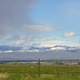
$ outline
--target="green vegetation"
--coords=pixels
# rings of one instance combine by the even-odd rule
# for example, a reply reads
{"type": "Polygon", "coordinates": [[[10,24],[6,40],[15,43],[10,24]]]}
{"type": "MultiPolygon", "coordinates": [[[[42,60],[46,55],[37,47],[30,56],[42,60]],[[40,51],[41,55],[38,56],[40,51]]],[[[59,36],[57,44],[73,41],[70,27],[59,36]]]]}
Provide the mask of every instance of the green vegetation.
{"type": "Polygon", "coordinates": [[[43,65],[43,63],[40,67],[40,68],[39,70],[39,65],[37,64],[0,64],[0,80],[80,80],[80,66],[78,65],[43,65]]]}

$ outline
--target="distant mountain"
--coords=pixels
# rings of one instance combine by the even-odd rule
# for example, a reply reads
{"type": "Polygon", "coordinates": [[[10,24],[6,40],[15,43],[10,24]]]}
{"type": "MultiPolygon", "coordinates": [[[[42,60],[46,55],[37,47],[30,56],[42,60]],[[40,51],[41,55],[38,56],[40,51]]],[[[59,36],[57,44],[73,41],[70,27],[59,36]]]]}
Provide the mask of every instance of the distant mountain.
{"type": "Polygon", "coordinates": [[[47,47],[30,47],[29,50],[36,50],[43,51],[47,51],[51,48],[47,47]]]}
{"type": "Polygon", "coordinates": [[[80,49],[80,48],[76,47],[72,47],[63,45],[56,45],[52,47],[30,47],[29,50],[38,50],[39,52],[42,51],[42,52],[47,51],[52,51],[56,50],[56,51],[60,50],[69,51],[76,52],[74,51],[79,51],[80,49]]]}
{"type": "Polygon", "coordinates": [[[55,49],[59,49],[59,48],[66,51],[72,51],[72,52],[80,50],[80,48],[78,47],[74,47],[62,45],[58,45],[54,46],[55,49]]]}
{"type": "Polygon", "coordinates": [[[13,50],[11,51],[21,50],[21,47],[17,47],[4,45],[0,45],[0,51],[6,51],[13,50]]]}
{"type": "Polygon", "coordinates": [[[62,50],[60,51],[64,51],[67,52],[65,51],[69,52],[67,51],[75,52],[80,51],[80,48],[76,47],[72,47],[63,45],[56,45],[52,47],[34,47],[36,46],[27,47],[23,48],[25,47],[20,47],[10,46],[4,45],[0,45],[0,52],[8,52],[21,51],[21,50],[24,51],[28,51],[37,52],[35,51],[40,52],[51,51],[55,51],[56,50],[57,51],[62,50]]]}

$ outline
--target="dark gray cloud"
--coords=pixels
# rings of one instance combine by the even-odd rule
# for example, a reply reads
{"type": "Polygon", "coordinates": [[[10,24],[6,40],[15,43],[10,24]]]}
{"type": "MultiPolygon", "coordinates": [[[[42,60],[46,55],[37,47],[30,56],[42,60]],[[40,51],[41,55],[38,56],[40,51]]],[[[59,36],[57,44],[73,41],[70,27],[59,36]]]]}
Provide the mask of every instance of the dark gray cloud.
{"type": "Polygon", "coordinates": [[[30,14],[29,16],[30,11],[33,6],[35,0],[0,0],[0,35],[2,35],[9,32],[14,30],[14,31],[21,26],[23,26],[25,24],[31,24],[32,22],[30,18],[30,14]]]}

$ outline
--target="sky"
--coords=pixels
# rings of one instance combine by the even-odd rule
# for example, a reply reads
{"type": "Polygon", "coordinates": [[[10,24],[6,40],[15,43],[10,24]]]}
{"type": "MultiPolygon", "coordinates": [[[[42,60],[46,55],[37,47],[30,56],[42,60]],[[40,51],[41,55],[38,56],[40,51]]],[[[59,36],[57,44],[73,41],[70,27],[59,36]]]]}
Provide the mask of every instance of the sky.
{"type": "Polygon", "coordinates": [[[61,45],[76,46],[80,47],[80,28],[80,4],[80,0],[0,0],[0,45],[4,45],[21,46],[25,46],[23,47],[32,46],[48,46],[61,45]]]}

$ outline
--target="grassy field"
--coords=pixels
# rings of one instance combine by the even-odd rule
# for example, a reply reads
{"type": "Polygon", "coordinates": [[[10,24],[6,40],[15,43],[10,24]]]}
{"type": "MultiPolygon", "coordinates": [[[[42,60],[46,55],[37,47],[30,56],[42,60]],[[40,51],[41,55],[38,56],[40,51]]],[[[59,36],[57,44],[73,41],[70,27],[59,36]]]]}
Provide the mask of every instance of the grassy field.
{"type": "Polygon", "coordinates": [[[0,64],[0,80],[80,80],[80,66],[78,65],[73,65],[75,66],[71,65],[41,65],[40,70],[39,67],[37,64],[0,64]]]}

